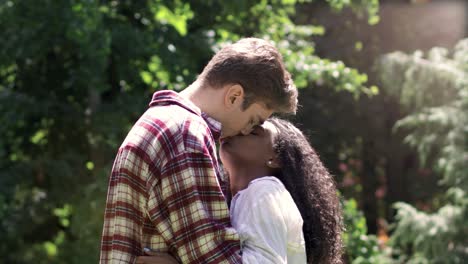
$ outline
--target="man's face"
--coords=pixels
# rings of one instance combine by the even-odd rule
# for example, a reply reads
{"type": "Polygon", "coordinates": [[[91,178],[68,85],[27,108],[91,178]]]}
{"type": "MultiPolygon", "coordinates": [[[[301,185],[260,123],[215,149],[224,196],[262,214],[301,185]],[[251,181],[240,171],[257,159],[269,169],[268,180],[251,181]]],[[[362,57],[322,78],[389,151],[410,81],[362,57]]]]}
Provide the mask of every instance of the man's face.
{"type": "Polygon", "coordinates": [[[222,125],[221,138],[224,138],[234,136],[240,134],[246,135],[250,133],[254,127],[261,124],[272,115],[273,111],[269,109],[262,103],[252,103],[247,109],[243,110],[240,104],[235,110],[231,112],[222,125]]]}

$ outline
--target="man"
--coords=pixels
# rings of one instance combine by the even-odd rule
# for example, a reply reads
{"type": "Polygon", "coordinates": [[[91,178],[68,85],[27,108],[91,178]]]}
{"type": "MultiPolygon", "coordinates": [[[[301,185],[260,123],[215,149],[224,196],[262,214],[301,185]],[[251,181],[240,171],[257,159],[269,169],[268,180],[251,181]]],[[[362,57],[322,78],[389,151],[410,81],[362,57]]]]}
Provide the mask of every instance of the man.
{"type": "Polygon", "coordinates": [[[154,94],[149,108],[136,123],[119,149],[110,177],[101,247],[100,263],[135,263],[136,257],[143,254],[143,248],[147,247],[157,251],[169,253],[182,263],[241,263],[239,237],[230,225],[228,208],[220,184],[215,141],[241,133],[247,134],[257,125],[263,122],[274,112],[295,112],[297,104],[297,90],[283,64],[281,55],[271,44],[261,39],[247,38],[225,47],[214,56],[194,83],[179,94],[172,91],[159,91],[154,94]]]}

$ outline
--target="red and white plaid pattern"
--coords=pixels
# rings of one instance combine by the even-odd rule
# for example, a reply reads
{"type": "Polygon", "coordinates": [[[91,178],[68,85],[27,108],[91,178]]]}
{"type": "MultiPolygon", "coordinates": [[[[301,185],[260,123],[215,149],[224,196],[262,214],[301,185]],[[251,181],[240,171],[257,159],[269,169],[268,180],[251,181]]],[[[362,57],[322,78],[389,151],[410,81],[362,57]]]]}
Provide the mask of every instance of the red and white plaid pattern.
{"type": "Polygon", "coordinates": [[[170,91],[161,91],[155,93],[148,109],[132,128],[119,150],[110,177],[101,247],[100,263],[134,263],[137,256],[143,255],[143,248],[148,247],[158,251],[168,252],[183,263],[241,263],[239,237],[230,224],[228,207],[221,190],[216,152],[215,139],[219,137],[220,123],[203,115],[197,107],[174,92],[170,91]]]}

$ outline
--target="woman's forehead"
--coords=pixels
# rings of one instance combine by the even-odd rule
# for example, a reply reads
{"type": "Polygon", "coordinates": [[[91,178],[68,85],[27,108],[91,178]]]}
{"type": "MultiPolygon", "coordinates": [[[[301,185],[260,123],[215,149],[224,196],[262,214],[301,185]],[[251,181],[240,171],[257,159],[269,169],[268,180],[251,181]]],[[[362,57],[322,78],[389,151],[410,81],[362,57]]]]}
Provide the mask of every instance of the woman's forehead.
{"type": "Polygon", "coordinates": [[[268,120],[266,121],[262,124],[262,126],[264,130],[269,132],[273,137],[279,133],[278,128],[271,122],[269,122],[268,120]]]}

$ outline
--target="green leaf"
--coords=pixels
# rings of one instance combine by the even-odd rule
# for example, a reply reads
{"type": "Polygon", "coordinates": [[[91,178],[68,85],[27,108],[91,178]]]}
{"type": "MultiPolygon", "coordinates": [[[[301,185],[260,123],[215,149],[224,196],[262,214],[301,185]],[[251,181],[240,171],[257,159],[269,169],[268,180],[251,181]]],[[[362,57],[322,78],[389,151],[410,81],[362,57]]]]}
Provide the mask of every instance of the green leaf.
{"type": "Polygon", "coordinates": [[[361,51],[363,48],[363,43],[361,41],[357,41],[355,44],[355,50],[357,51],[361,51]]]}
{"type": "Polygon", "coordinates": [[[86,168],[89,170],[93,170],[94,168],[94,163],[90,161],[86,162],[86,168]]]}
{"type": "Polygon", "coordinates": [[[44,143],[44,141],[46,138],[48,132],[47,130],[41,129],[42,130],[38,130],[30,139],[30,140],[32,143],[38,145],[36,144],[44,143]]]}
{"type": "Polygon", "coordinates": [[[375,25],[379,23],[380,21],[380,16],[376,15],[369,17],[368,22],[371,25],[375,25]]]}
{"type": "Polygon", "coordinates": [[[49,241],[43,243],[43,247],[46,252],[47,256],[52,257],[58,256],[57,255],[58,251],[57,246],[53,243],[49,241]]]}
{"type": "Polygon", "coordinates": [[[187,3],[184,4],[176,7],[177,8],[173,11],[167,7],[163,5],[158,6],[155,15],[155,20],[163,23],[167,23],[171,25],[178,31],[180,35],[185,36],[187,33],[187,21],[193,18],[193,13],[190,9],[190,5],[187,3]]]}
{"type": "Polygon", "coordinates": [[[153,82],[153,77],[151,73],[146,71],[142,71],[140,74],[141,77],[144,82],[145,83],[149,85],[150,84],[153,82]]]}
{"type": "Polygon", "coordinates": [[[282,2],[281,0],[282,4],[287,5],[294,5],[296,2],[296,0],[282,0],[282,2]]]}

